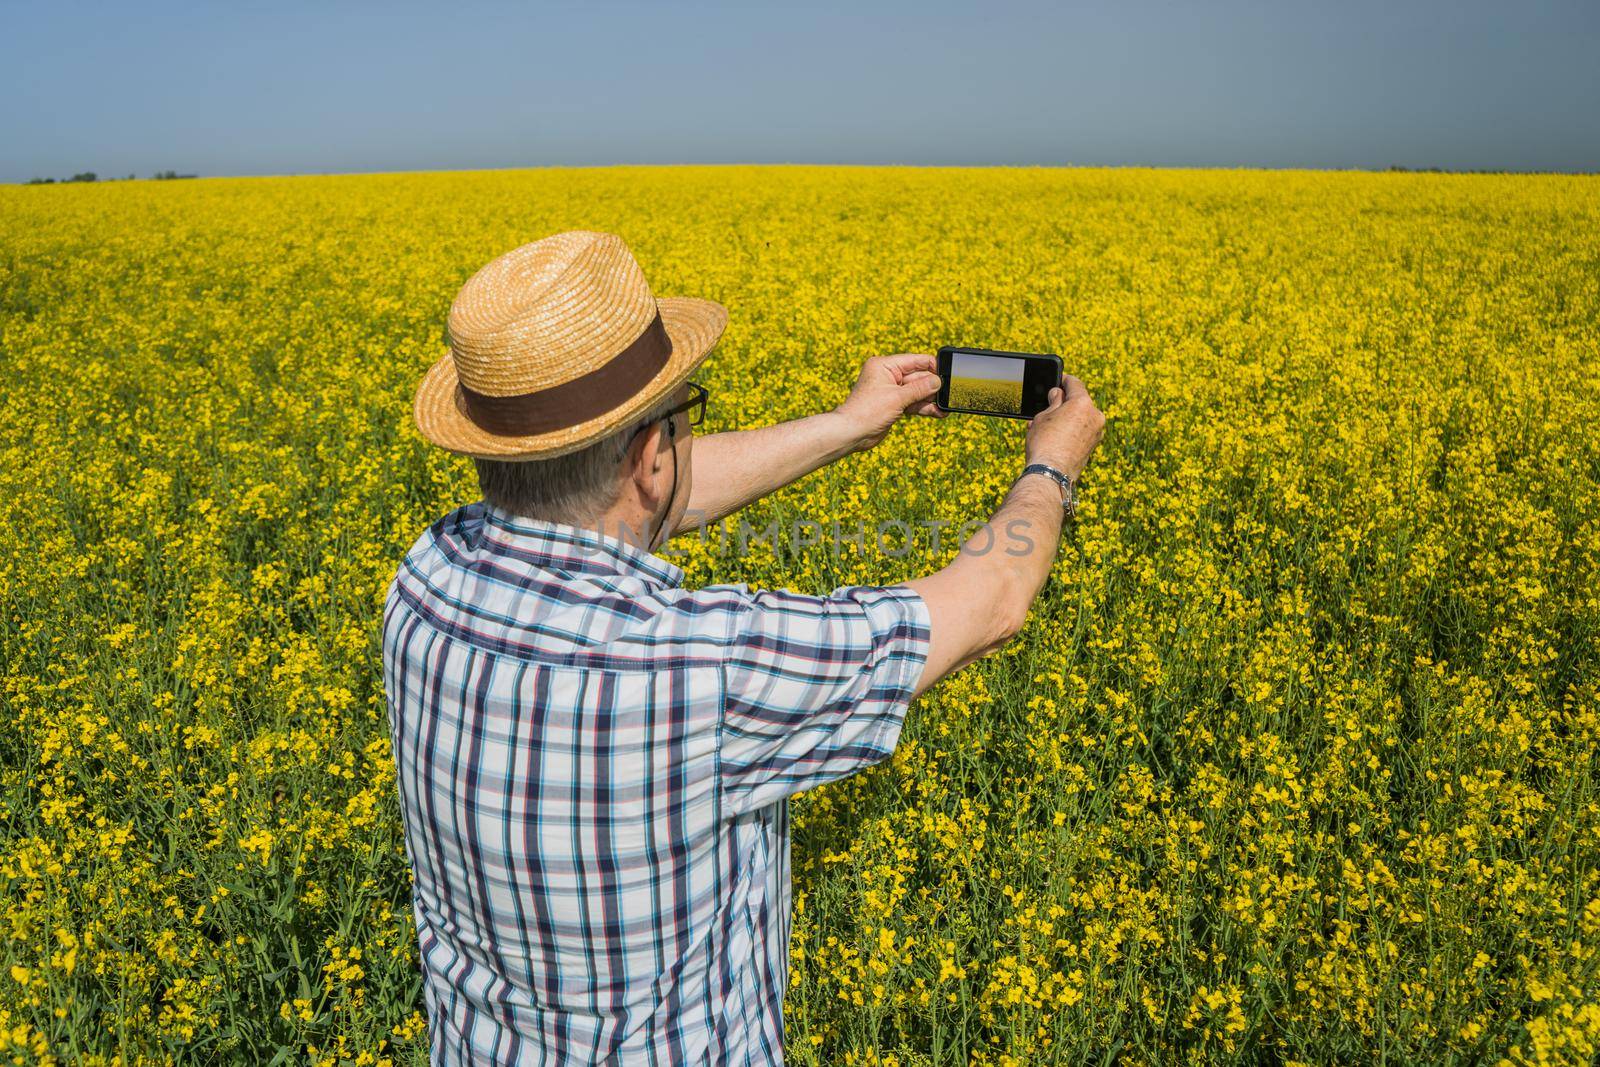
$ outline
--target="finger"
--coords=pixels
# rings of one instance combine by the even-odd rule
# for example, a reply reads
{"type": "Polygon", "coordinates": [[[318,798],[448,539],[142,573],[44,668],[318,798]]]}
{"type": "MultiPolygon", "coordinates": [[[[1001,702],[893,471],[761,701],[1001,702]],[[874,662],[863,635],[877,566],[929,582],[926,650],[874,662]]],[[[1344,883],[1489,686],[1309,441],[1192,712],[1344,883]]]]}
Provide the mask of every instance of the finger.
{"type": "Polygon", "coordinates": [[[1054,410],[1062,406],[1065,402],[1066,394],[1063,388],[1057,387],[1050,390],[1047,396],[1047,405],[1045,411],[1054,410]]]}
{"type": "Polygon", "coordinates": [[[937,360],[933,355],[917,353],[903,353],[874,358],[891,371],[899,381],[916,372],[934,372],[937,368],[937,360]]]}
{"type": "Polygon", "coordinates": [[[929,400],[916,403],[907,409],[908,413],[924,417],[943,418],[947,413],[933,401],[929,400]]]}
{"type": "Polygon", "coordinates": [[[1064,399],[1070,399],[1078,395],[1087,395],[1087,390],[1083,382],[1077,376],[1065,372],[1062,376],[1062,387],[1064,399]]]}
{"type": "Polygon", "coordinates": [[[938,392],[942,380],[936,374],[926,373],[916,373],[901,381],[900,388],[909,399],[921,400],[932,396],[938,392]]]}

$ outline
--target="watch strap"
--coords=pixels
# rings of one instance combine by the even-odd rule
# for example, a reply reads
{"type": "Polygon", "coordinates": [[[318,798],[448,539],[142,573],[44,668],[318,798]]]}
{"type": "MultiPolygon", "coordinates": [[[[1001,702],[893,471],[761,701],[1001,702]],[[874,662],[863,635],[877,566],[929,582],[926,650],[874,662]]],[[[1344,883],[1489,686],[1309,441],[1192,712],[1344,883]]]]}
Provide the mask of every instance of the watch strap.
{"type": "Polygon", "coordinates": [[[1018,478],[1032,474],[1039,474],[1049,477],[1058,484],[1063,495],[1063,508],[1069,514],[1075,514],[1076,498],[1074,481],[1058,469],[1044,463],[1029,463],[1022,471],[1018,478]]]}

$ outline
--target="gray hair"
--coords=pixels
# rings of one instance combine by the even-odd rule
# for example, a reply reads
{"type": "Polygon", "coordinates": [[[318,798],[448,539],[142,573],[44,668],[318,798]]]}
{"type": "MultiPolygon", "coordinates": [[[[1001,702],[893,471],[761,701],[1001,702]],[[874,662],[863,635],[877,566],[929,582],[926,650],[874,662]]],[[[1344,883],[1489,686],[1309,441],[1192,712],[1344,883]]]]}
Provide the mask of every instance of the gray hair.
{"type": "Polygon", "coordinates": [[[581,449],[554,458],[522,461],[475,459],[480,488],[486,502],[519,516],[553,522],[579,523],[595,519],[618,499],[622,486],[622,464],[635,433],[664,418],[676,399],[675,393],[653,406],[641,417],[623,429],[581,449]]]}

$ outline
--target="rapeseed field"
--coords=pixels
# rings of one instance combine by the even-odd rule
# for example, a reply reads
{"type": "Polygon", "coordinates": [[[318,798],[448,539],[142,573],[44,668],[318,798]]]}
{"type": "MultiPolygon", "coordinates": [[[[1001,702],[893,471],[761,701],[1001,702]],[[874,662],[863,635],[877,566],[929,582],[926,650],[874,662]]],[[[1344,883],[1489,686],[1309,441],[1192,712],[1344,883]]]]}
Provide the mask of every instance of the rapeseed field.
{"type": "MultiPolygon", "coordinates": [[[[625,236],[658,293],[709,296],[729,306],[732,322],[699,379],[712,390],[705,431],[766,424],[839,402],[865,356],[959,344],[1057,353],[1091,388],[1110,420],[1053,575],[1021,640],[915,703],[893,760],[794,802],[796,915],[786,1019],[794,1064],[1361,1063],[1593,1063],[1600,1046],[1600,178],[1221,171],[662,168],[224,180],[0,189],[0,1057],[20,1063],[248,1062],[422,1063],[427,1035],[378,665],[379,608],[398,560],[427,522],[476,495],[470,464],[427,447],[410,427],[411,390],[441,348],[448,302],[471,271],[505,249],[565,228],[602,228],[625,236]]],[[[1022,464],[1023,423],[957,415],[898,427],[886,442],[761,503],[746,519],[772,538],[682,537],[675,547],[692,578],[824,592],[844,583],[901,581],[947,560],[966,521],[986,517],[1022,464]]]]}
{"type": "Polygon", "coordinates": [[[1022,410],[1023,382],[951,375],[949,393],[949,404],[951,408],[1020,414],[1022,410]]]}

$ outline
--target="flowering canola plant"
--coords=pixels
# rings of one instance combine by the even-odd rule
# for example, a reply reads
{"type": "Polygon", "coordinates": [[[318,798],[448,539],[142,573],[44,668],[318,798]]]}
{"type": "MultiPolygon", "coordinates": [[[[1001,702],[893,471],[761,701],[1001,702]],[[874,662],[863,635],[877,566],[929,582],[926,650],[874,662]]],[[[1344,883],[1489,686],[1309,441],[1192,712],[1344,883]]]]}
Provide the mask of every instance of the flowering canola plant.
{"type": "MultiPolygon", "coordinates": [[[[789,1060],[799,1064],[1593,1062],[1600,1053],[1600,370],[1600,180],[1592,177],[1006,169],[663,168],[228,180],[0,189],[0,901],[0,1059],[15,1063],[265,1060],[421,1064],[427,1036],[378,663],[380,601],[399,558],[428,521],[477,495],[469,462],[426,447],[408,423],[413,386],[441,350],[448,302],[470,272],[505,249],[569,227],[623,234],[658,293],[710,296],[732,309],[725,337],[698,377],[712,392],[706,431],[760,425],[838,403],[865,356],[957,344],[1055,353],[1090,385],[1110,420],[1053,573],[1020,640],[918,700],[891,761],[794,801],[796,917],[786,1011],[789,1060]]],[[[751,508],[752,539],[684,535],[672,547],[692,579],[814,591],[907,579],[949,559],[963,522],[987,516],[1022,465],[1022,423],[957,415],[902,425],[883,443],[751,508]]]]}

